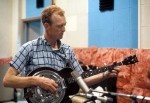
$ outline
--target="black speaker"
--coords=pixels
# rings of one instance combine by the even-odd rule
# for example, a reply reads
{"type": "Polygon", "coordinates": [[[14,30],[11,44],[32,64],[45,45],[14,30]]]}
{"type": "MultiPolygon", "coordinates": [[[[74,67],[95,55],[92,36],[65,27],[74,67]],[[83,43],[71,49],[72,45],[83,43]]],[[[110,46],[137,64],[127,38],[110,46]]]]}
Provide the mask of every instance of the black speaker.
{"type": "Polygon", "coordinates": [[[44,0],[36,0],[36,6],[37,8],[41,8],[44,7],[44,0]]]}
{"type": "Polygon", "coordinates": [[[100,11],[113,10],[114,8],[114,0],[99,0],[99,9],[100,11]]]}

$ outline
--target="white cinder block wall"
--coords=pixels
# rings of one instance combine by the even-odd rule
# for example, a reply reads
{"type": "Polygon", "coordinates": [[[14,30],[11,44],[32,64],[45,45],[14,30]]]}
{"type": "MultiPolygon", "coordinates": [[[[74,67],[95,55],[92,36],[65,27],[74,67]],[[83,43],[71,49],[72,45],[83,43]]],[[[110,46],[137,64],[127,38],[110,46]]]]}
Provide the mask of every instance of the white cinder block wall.
{"type": "Polygon", "coordinates": [[[0,16],[1,14],[0,19],[0,58],[5,57],[11,56],[11,54],[12,50],[11,52],[12,44],[12,0],[0,0],[0,16]]]}
{"type": "Polygon", "coordinates": [[[139,33],[138,39],[139,37],[139,44],[138,42],[139,48],[141,48],[150,49],[150,0],[139,0],[138,3],[139,3],[138,7],[139,5],[138,10],[138,24],[139,30],[138,35],[139,33]]]}
{"type": "Polygon", "coordinates": [[[72,47],[88,47],[88,0],[56,0],[56,5],[60,6],[61,8],[65,10],[65,15],[67,20],[66,31],[63,39],[61,40],[64,42],[68,44],[72,47]]]}

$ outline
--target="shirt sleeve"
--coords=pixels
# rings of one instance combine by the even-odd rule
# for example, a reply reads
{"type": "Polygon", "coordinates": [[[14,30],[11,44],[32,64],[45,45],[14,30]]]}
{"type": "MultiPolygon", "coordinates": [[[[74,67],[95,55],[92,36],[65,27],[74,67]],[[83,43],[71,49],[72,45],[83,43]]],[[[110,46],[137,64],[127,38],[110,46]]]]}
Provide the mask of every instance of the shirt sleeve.
{"type": "Polygon", "coordinates": [[[72,48],[70,48],[70,57],[71,65],[73,69],[79,72],[79,74],[82,74],[83,72],[83,70],[78,61],[72,48]]]}
{"type": "Polygon", "coordinates": [[[30,42],[28,42],[24,44],[18,51],[12,60],[11,62],[10,60],[10,66],[13,66],[19,73],[23,70],[27,63],[28,63],[29,59],[30,56],[29,56],[31,52],[29,51],[31,51],[31,47],[30,42]]]}

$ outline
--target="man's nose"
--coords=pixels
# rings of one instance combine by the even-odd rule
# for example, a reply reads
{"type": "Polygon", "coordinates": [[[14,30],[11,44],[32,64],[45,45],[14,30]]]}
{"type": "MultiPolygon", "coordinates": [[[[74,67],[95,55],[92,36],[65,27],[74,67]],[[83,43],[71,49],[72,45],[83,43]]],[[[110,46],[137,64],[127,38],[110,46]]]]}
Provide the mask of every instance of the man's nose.
{"type": "Polygon", "coordinates": [[[64,25],[62,28],[63,33],[64,32],[65,32],[66,29],[64,25]]]}

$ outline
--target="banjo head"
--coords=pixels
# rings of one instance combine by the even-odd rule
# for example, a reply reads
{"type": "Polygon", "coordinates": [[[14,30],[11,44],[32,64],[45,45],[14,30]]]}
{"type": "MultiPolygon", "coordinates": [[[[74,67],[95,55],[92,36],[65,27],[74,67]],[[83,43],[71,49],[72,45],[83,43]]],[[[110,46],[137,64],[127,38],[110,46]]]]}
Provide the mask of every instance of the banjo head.
{"type": "Polygon", "coordinates": [[[42,76],[46,77],[50,79],[52,79],[58,83],[58,87],[56,92],[55,94],[50,92],[51,91],[47,91],[43,89],[38,86],[27,88],[24,89],[24,93],[26,98],[29,103],[51,103],[49,102],[54,103],[60,103],[63,99],[65,95],[66,87],[64,79],[55,72],[47,69],[43,69],[43,68],[41,69],[37,69],[29,74],[29,76],[39,76],[43,77],[42,76]]]}

